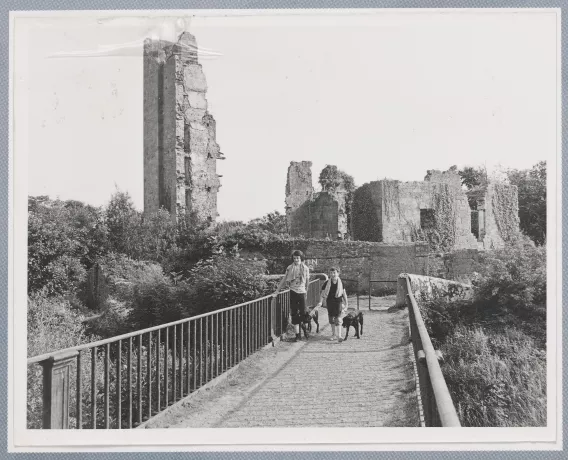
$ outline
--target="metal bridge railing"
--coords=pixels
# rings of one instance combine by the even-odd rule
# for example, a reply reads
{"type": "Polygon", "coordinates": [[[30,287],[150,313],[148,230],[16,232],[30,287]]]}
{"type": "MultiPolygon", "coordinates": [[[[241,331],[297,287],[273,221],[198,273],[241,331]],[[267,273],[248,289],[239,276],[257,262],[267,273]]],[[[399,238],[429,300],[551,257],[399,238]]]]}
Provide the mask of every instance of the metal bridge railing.
{"type": "Polygon", "coordinates": [[[410,339],[413,346],[414,355],[418,370],[418,378],[424,425],[428,427],[461,427],[458,416],[439,364],[441,353],[435,350],[433,346],[411,288],[410,275],[404,274],[398,279],[402,281],[402,286],[406,291],[406,301],[409,312],[410,339]]]}
{"type": "MultiPolygon", "coordinates": [[[[47,429],[125,429],[134,428],[217,377],[286,332],[289,309],[289,291],[282,291],[274,303],[269,296],[197,316],[103,340],[45,354],[28,359],[28,374],[31,379],[42,379],[42,428],[47,429]]],[[[308,305],[315,305],[320,297],[321,279],[310,282],[307,297],[308,305]]]]}

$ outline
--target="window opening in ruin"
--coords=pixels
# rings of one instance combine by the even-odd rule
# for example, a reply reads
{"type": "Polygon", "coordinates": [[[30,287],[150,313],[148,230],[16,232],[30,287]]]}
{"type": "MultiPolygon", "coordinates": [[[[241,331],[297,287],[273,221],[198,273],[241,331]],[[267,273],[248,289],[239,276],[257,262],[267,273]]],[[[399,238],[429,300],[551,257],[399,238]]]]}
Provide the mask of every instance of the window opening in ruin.
{"type": "Polygon", "coordinates": [[[435,227],[435,220],[434,209],[420,209],[420,228],[423,230],[430,229],[434,229],[435,227]]]}
{"type": "Polygon", "coordinates": [[[472,210],[471,213],[471,232],[479,241],[479,220],[478,218],[479,214],[477,210],[472,210]]]}
{"type": "Polygon", "coordinates": [[[471,210],[471,230],[472,234],[476,237],[477,241],[483,241],[485,234],[485,210],[482,209],[478,210],[471,210]]]}

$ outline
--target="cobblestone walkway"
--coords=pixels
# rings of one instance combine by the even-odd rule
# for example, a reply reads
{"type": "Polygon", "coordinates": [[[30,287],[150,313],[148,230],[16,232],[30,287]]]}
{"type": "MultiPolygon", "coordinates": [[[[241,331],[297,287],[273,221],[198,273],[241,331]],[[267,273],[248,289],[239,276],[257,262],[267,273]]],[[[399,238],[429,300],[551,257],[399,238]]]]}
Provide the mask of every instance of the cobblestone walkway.
{"type": "Polygon", "coordinates": [[[365,316],[364,332],[360,339],[355,339],[352,328],[348,340],[341,343],[329,341],[330,331],[324,309],[321,320],[320,334],[312,334],[308,342],[298,343],[281,342],[277,346],[260,351],[241,364],[242,368],[232,380],[190,400],[155,423],[151,423],[147,427],[291,427],[308,426],[312,427],[335,426],[362,427],[393,426],[418,426],[418,419],[413,366],[409,355],[407,310],[388,313],[385,307],[371,311],[362,309],[365,316]]]}

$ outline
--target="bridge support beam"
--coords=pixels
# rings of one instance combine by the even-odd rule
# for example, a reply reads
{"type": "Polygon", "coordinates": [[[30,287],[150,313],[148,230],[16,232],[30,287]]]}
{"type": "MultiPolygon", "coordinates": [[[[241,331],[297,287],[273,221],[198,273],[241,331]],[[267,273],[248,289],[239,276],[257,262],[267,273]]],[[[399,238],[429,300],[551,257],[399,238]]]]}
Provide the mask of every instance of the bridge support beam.
{"type": "Polygon", "coordinates": [[[76,360],[78,352],[74,350],[72,351],[53,355],[49,358],[39,363],[43,368],[43,429],[65,429],[69,428],[69,387],[71,366],[76,360]]]}

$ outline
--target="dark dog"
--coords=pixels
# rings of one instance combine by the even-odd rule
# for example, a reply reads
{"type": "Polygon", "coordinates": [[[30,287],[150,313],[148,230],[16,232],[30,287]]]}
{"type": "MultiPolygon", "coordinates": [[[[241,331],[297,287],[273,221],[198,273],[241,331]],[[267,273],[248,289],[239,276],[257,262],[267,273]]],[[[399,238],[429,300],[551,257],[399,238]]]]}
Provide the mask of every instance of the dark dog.
{"type": "Polygon", "coordinates": [[[312,319],[317,326],[316,333],[319,333],[319,315],[317,309],[312,317],[309,311],[305,313],[300,324],[301,329],[304,333],[304,337],[307,339],[312,331],[312,319]]]}
{"type": "Polygon", "coordinates": [[[360,339],[360,334],[363,334],[363,312],[350,311],[343,319],[343,323],[342,324],[343,328],[346,328],[346,332],[345,336],[343,340],[347,340],[347,339],[349,333],[349,329],[352,325],[355,330],[355,334],[358,339],[360,339]],[[360,332],[359,329],[359,324],[360,326],[360,332]]]}

